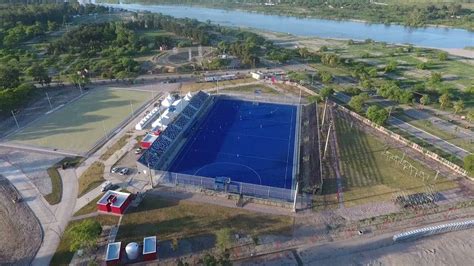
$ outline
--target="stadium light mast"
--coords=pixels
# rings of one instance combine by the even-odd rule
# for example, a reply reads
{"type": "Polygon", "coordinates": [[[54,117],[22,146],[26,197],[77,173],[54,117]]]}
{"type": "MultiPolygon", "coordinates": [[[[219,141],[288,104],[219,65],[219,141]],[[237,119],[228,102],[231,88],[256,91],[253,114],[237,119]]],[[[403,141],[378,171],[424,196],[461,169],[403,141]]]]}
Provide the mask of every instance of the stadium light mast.
{"type": "Polygon", "coordinates": [[[46,96],[47,99],[50,106],[50,109],[53,109],[50,99],[50,98],[47,92],[45,92],[46,96]]]}
{"type": "Polygon", "coordinates": [[[327,106],[327,99],[326,97],[323,113],[322,122],[321,127],[325,126],[324,125],[325,119],[325,117],[327,106]]]}
{"type": "Polygon", "coordinates": [[[20,128],[19,125],[19,124],[13,111],[12,109],[11,112],[13,116],[13,117],[18,129],[20,128]]]}
{"type": "Polygon", "coordinates": [[[296,212],[296,208],[297,198],[298,192],[299,182],[296,183],[295,193],[293,205],[293,212],[296,212]]]}
{"type": "Polygon", "coordinates": [[[331,133],[332,124],[332,120],[329,124],[328,129],[327,138],[326,136],[325,150],[324,148],[323,158],[325,158],[328,146],[330,133],[331,133]]]}

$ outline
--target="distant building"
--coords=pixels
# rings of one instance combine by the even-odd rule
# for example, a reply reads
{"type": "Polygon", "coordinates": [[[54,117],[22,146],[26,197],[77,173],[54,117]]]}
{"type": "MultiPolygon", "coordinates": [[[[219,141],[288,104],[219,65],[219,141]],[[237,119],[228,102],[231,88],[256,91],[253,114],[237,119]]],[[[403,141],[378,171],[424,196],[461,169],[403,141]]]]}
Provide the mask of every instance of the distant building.
{"type": "Polygon", "coordinates": [[[266,75],[265,77],[265,74],[259,71],[255,72],[251,72],[252,79],[253,78],[257,80],[265,79],[266,75]]]}

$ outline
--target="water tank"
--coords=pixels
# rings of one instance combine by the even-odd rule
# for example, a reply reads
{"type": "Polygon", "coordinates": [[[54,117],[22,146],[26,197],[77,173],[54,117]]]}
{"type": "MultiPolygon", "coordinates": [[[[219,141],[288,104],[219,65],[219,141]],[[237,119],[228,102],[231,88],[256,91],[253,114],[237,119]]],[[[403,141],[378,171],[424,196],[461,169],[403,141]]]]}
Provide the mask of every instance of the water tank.
{"type": "Polygon", "coordinates": [[[139,254],[139,246],[136,242],[132,242],[128,244],[125,249],[128,259],[133,260],[137,259],[139,254]]]}

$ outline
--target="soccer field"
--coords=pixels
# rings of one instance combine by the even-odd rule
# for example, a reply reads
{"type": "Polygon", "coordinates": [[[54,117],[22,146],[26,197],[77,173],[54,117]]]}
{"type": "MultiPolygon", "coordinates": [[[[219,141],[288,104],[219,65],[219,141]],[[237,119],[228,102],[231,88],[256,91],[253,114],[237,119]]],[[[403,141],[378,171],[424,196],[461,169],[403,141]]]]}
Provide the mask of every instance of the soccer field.
{"type": "Polygon", "coordinates": [[[232,181],[290,189],[292,188],[293,178],[293,163],[297,106],[265,103],[255,103],[237,100],[223,100],[219,99],[214,105],[200,126],[189,139],[171,166],[170,171],[184,174],[208,177],[230,177],[232,181]]]}
{"type": "Polygon", "coordinates": [[[132,106],[135,110],[142,106],[151,97],[150,93],[139,91],[133,91],[120,89],[106,88],[98,88],[90,91],[82,97],[49,114],[44,115],[16,133],[8,138],[9,141],[20,144],[51,148],[78,153],[84,153],[88,151],[103,137],[112,131],[126,118],[131,114],[132,106]]]}
{"type": "MultiPolygon", "coordinates": [[[[420,177],[415,177],[408,169],[404,169],[401,163],[388,159],[384,152],[389,147],[384,145],[383,140],[369,134],[356,127],[352,127],[348,121],[339,117],[336,121],[336,127],[339,146],[341,168],[343,180],[344,201],[346,207],[360,204],[364,204],[379,201],[385,201],[393,199],[394,195],[401,193],[409,194],[423,192],[430,186],[435,191],[441,191],[456,188],[457,184],[455,182],[442,177],[434,179],[436,172],[417,161],[403,155],[403,151],[398,149],[392,148],[389,149],[390,153],[398,156],[413,165],[416,169],[425,173],[427,177],[426,181],[420,177]]],[[[336,186],[331,189],[327,189],[326,193],[336,192],[336,186]]]]}

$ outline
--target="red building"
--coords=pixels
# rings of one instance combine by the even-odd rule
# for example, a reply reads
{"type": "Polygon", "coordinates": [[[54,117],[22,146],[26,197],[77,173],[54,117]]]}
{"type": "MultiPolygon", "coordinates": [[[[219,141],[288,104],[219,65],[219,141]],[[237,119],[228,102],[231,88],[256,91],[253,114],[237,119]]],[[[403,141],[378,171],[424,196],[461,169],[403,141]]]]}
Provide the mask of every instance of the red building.
{"type": "Polygon", "coordinates": [[[150,147],[157,138],[159,136],[154,134],[147,134],[140,143],[140,146],[142,149],[146,149],[150,148],[150,147]]]}
{"type": "Polygon", "coordinates": [[[121,192],[110,190],[108,190],[97,203],[97,208],[99,211],[115,213],[116,214],[123,214],[126,208],[127,208],[130,203],[132,198],[130,193],[121,192]]]}

